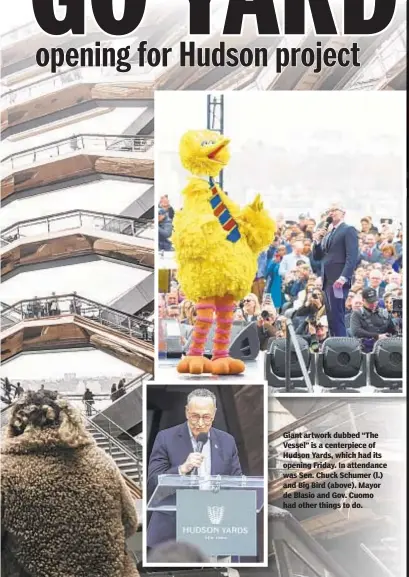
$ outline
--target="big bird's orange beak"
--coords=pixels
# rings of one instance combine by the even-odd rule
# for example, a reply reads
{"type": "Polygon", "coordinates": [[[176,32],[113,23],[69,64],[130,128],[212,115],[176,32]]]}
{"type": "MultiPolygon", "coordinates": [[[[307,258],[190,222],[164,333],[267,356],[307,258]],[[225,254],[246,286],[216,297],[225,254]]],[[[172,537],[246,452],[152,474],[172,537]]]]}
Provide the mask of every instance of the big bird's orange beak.
{"type": "Polygon", "coordinates": [[[224,139],[218,142],[214,145],[212,150],[208,154],[208,158],[212,160],[215,160],[215,156],[224,148],[230,143],[230,139],[226,138],[222,138],[224,139]]]}

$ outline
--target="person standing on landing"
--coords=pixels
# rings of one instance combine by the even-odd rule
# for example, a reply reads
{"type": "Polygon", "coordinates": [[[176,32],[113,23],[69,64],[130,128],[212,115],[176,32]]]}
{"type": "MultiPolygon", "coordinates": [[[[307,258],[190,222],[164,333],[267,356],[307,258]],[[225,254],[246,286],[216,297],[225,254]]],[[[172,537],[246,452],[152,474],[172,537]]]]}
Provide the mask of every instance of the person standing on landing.
{"type": "Polygon", "coordinates": [[[339,203],[338,203],[331,206],[327,213],[330,224],[329,228],[320,228],[314,235],[313,258],[321,263],[321,272],[329,331],[331,336],[342,337],[348,336],[345,324],[345,304],[351,285],[351,280],[359,259],[358,230],[344,222],[345,211],[339,203]]]}

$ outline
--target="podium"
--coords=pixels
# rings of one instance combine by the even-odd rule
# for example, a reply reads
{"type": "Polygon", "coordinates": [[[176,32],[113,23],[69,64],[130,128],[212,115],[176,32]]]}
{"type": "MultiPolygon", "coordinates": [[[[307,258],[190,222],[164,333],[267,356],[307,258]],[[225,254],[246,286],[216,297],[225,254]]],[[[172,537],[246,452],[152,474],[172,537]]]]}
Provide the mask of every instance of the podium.
{"type": "Polygon", "coordinates": [[[186,542],[196,546],[211,559],[222,557],[257,557],[257,514],[264,508],[264,477],[203,476],[165,475],[158,476],[158,484],[147,505],[147,510],[154,512],[175,512],[176,540],[186,542]]]}

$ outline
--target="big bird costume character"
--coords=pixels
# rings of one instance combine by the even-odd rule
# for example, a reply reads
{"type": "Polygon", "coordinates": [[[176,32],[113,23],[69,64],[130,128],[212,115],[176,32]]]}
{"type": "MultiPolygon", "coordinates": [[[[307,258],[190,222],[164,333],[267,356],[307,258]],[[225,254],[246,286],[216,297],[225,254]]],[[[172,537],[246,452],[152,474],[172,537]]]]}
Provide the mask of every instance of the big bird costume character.
{"type": "Polygon", "coordinates": [[[211,373],[217,375],[233,375],[243,373],[246,365],[240,360],[228,356],[235,303],[244,297],[250,290],[256,274],[258,254],[273,241],[275,230],[275,223],[264,208],[259,194],[250,205],[242,209],[229,198],[213,180],[228,163],[230,156],[228,147],[230,140],[222,135],[209,130],[195,131],[191,130],[184,134],[180,142],[180,156],[182,165],[194,175],[183,191],[183,208],[175,214],[172,239],[178,270],[178,280],[186,297],[196,303],[197,314],[189,351],[177,366],[178,372],[194,374],[211,373]],[[216,326],[213,342],[212,361],[203,356],[208,333],[215,320],[216,326]]]}

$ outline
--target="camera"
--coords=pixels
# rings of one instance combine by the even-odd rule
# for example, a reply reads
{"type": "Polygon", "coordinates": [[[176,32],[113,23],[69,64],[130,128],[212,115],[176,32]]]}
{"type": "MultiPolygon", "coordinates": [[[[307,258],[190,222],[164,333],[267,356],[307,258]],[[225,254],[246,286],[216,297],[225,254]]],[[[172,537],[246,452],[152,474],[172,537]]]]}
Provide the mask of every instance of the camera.
{"type": "Polygon", "coordinates": [[[402,315],[403,311],[403,299],[401,298],[393,298],[392,301],[392,313],[399,314],[397,315],[402,315]]]}
{"type": "Polygon", "coordinates": [[[308,318],[308,321],[311,325],[312,326],[316,328],[318,323],[316,315],[313,316],[308,318]]]}

